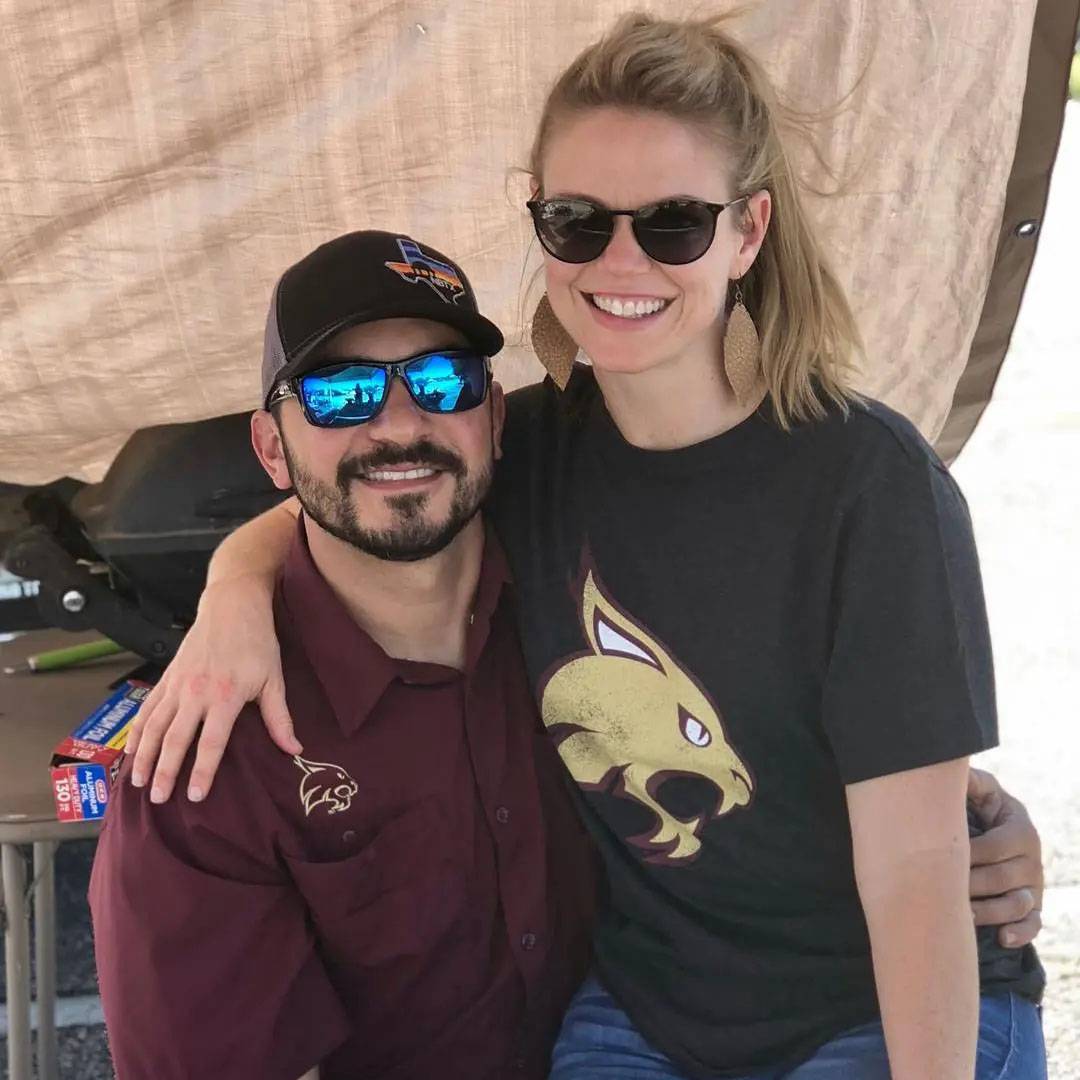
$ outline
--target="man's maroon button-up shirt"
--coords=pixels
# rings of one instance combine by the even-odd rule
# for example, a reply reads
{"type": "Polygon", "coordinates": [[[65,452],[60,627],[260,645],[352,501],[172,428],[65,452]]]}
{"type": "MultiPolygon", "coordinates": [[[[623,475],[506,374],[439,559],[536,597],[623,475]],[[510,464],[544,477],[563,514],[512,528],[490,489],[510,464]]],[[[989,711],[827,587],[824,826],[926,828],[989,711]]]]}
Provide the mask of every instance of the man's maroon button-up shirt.
{"type": "Polygon", "coordinates": [[[294,1080],[317,1061],[328,1080],[521,1077],[546,1077],[548,1052],[566,1004],[586,968],[593,885],[591,854],[566,794],[561,764],[540,727],[519,652],[504,557],[490,533],[467,642],[466,670],[390,658],[357,626],[312,562],[301,522],[274,601],[288,700],[304,753],[292,759],[272,746],[254,709],[241,713],[210,796],[198,805],[179,795],[158,807],[124,778],[110,806],[92,877],[91,894],[101,990],[118,1077],[294,1080]]]}

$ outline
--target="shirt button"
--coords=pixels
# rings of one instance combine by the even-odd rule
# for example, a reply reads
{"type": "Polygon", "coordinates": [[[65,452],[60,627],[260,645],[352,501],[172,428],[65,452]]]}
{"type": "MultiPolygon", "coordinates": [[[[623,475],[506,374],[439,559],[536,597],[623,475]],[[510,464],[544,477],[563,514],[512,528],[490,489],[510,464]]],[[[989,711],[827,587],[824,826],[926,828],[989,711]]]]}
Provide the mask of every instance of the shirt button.
{"type": "Polygon", "coordinates": [[[526,1070],[527,1066],[527,1062],[525,1058],[519,1057],[514,1060],[513,1065],[514,1069],[522,1072],[526,1070]]]}
{"type": "Polygon", "coordinates": [[[510,812],[508,808],[504,806],[501,806],[496,809],[495,814],[496,821],[501,824],[507,824],[510,818],[510,812]]]}
{"type": "Polygon", "coordinates": [[[521,945],[524,950],[529,951],[533,949],[537,942],[537,938],[535,934],[527,931],[521,938],[521,945]]]}
{"type": "Polygon", "coordinates": [[[352,830],[348,830],[343,833],[342,838],[343,844],[350,845],[354,843],[356,839],[356,833],[352,830]]]}

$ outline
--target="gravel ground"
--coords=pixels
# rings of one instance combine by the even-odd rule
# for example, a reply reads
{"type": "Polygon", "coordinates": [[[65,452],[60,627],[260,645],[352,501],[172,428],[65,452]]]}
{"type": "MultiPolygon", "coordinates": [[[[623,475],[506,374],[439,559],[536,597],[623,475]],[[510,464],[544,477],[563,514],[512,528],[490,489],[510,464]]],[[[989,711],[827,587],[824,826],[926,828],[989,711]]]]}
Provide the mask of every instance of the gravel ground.
{"type": "MultiPolygon", "coordinates": [[[[57,905],[57,992],[62,998],[97,994],[97,985],[89,912],[85,901],[94,849],[94,841],[77,841],[59,846],[56,859],[57,905]]],[[[61,1030],[59,1041],[59,1065],[62,1080],[112,1080],[113,1075],[108,1054],[104,1027],[98,1025],[90,1027],[72,1027],[61,1030]]],[[[0,1080],[7,1078],[6,1039],[0,1038],[0,1080]]],[[[0,953],[0,1002],[4,1001],[3,982],[3,957],[0,953]]]]}
{"type": "Polygon", "coordinates": [[[1009,354],[989,409],[953,469],[968,499],[975,522],[995,649],[1002,746],[981,759],[1028,805],[1042,835],[1048,886],[1043,907],[1044,930],[1037,944],[1049,977],[1044,1016],[1052,1080],[1080,1080],[1080,716],[1080,569],[1080,233],[1080,102],[1067,106],[1066,123],[1039,249],[1009,354]]]}
{"type": "MultiPolygon", "coordinates": [[[[105,1028],[100,1025],[89,1027],[72,1027],[63,1029],[59,1034],[58,1057],[60,1080],[115,1080],[108,1052],[105,1028]]],[[[0,1080],[7,1080],[6,1056],[6,1040],[0,1039],[0,1080]]]]}

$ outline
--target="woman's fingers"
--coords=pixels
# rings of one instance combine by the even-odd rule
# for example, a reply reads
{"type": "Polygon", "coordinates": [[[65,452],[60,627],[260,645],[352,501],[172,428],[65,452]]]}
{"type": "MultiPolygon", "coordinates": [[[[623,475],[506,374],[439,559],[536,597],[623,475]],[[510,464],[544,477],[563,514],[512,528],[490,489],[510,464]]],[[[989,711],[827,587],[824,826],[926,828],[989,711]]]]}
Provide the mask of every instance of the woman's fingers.
{"type": "Polygon", "coordinates": [[[150,721],[155,711],[166,697],[168,682],[167,676],[163,676],[156,685],[154,685],[144,699],[129,726],[124,748],[125,754],[134,755],[138,749],[144,728],[150,721]]]}
{"type": "Polygon", "coordinates": [[[264,723],[273,742],[284,752],[290,754],[302,754],[303,747],[296,738],[293,722],[287,706],[284,683],[279,661],[276,673],[268,680],[258,698],[258,704],[264,723]]]}
{"type": "Polygon", "coordinates": [[[204,714],[201,703],[186,700],[175,715],[162,739],[150,795],[151,802],[158,803],[165,802],[171,795],[185,757],[195,737],[204,714]]]}
{"type": "Polygon", "coordinates": [[[136,745],[132,751],[134,755],[131,773],[132,784],[137,787],[142,787],[147,783],[152,774],[161,743],[176,711],[176,703],[170,695],[163,694],[151,709],[144,705],[136,716],[140,725],[136,745]]]}
{"type": "Polygon", "coordinates": [[[200,801],[208,795],[243,703],[237,702],[235,707],[231,704],[220,704],[213,707],[207,714],[199,737],[195,760],[187,786],[187,797],[193,801],[200,801]]]}
{"type": "Polygon", "coordinates": [[[144,724],[150,708],[148,704],[150,698],[146,698],[129,725],[124,747],[124,755],[132,755],[137,751],[144,724]]]}

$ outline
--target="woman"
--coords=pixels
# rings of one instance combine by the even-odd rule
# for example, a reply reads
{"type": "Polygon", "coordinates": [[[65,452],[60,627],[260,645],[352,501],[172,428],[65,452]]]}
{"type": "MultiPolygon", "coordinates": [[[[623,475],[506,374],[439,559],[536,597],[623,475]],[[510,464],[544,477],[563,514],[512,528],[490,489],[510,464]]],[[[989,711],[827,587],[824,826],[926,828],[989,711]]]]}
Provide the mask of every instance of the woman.
{"type": "MultiPolygon", "coordinates": [[[[534,318],[533,341],[553,381],[513,394],[493,514],[516,571],[525,651],[544,722],[573,778],[607,873],[609,901],[595,934],[597,974],[574,999],[553,1057],[553,1078],[678,1076],[968,1078],[1045,1076],[1037,1011],[1019,970],[981,997],[968,891],[967,760],[996,739],[988,633],[967,509],[947,472],[909,423],[849,388],[858,337],[850,310],[810,231],[778,132],[772,94],[757,64],[713,21],[668,22],[632,14],[575,60],[550,93],[533,147],[533,217],[545,254],[547,293],[534,318]],[[592,367],[572,365],[579,348],[592,367]]],[[[167,719],[166,754],[175,761],[207,714],[195,775],[211,772],[237,704],[232,685],[261,686],[264,713],[282,709],[269,606],[272,563],[292,532],[291,517],[278,509],[240,532],[217,559],[202,615],[145,713],[136,773],[145,773],[167,719]],[[177,687],[228,673],[214,704],[214,687],[180,697],[177,687]]]]}

